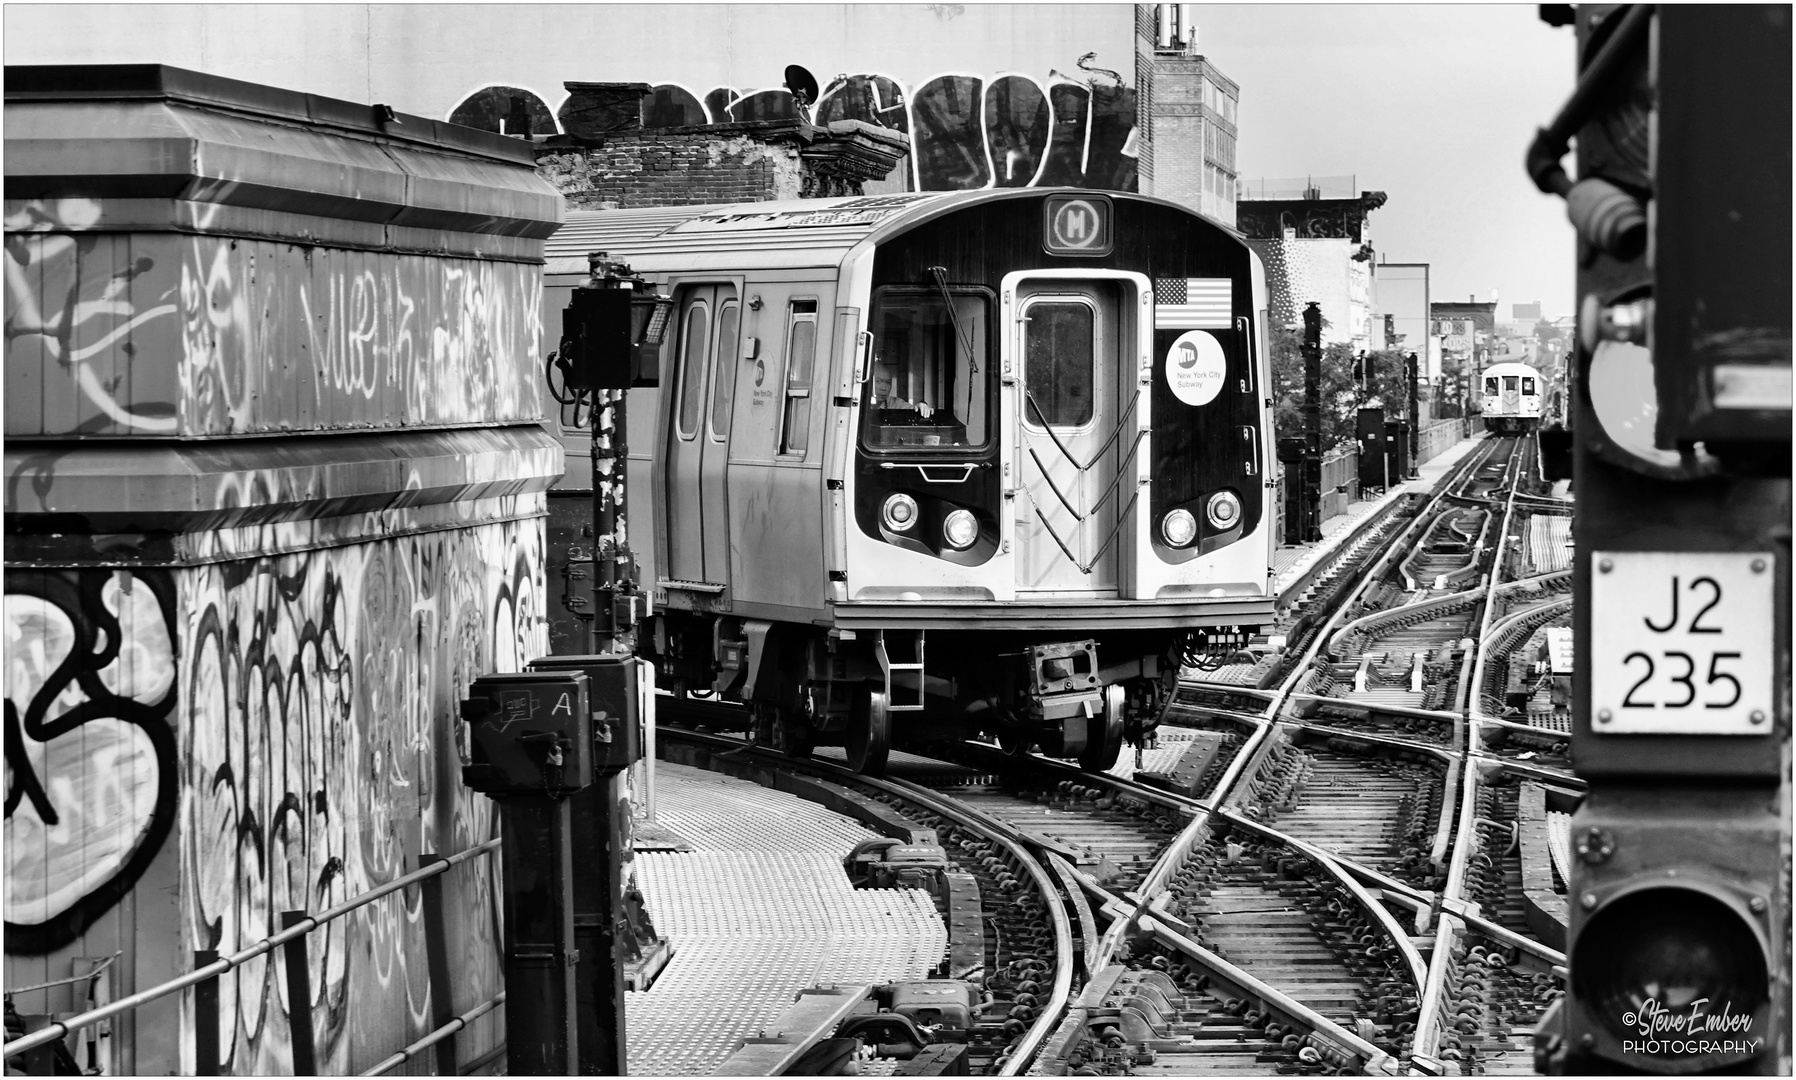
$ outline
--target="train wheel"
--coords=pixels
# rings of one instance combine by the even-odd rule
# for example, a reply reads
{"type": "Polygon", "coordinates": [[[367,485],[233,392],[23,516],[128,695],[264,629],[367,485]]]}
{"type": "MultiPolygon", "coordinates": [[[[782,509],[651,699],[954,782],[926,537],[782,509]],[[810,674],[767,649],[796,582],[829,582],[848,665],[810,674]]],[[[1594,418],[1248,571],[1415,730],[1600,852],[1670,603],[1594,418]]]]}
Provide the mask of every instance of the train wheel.
{"type": "Polygon", "coordinates": [[[777,707],[775,711],[774,727],[775,743],[782,754],[795,759],[803,760],[811,757],[816,744],[816,735],[804,714],[786,707],[777,707]]]}
{"type": "Polygon", "coordinates": [[[883,775],[890,747],[890,718],[885,691],[869,689],[851,718],[846,734],[845,749],[848,765],[854,772],[865,775],[883,775]]]}
{"type": "Polygon", "coordinates": [[[1026,755],[1033,744],[1027,730],[1022,728],[1012,728],[1006,727],[999,730],[997,740],[1000,747],[1006,754],[1015,757],[1026,755]]]}
{"type": "Polygon", "coordinates": [[[1104,688],[1104,713],[1086,748],[1079,756],[1080,765],[1089,772],[1102,772],[1109,770],[1118,760],[1123,743],[1123,733],[1127,707],[1127,692],[1121,684],[1112,684],[1104,688]]]}

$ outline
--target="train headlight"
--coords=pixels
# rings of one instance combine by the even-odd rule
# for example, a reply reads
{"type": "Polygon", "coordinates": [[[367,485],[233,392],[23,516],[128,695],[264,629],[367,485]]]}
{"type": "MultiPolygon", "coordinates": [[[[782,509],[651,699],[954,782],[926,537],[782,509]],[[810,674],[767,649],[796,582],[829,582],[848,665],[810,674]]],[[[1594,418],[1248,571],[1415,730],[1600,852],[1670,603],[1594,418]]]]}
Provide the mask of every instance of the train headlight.
{"type": "Polygon", "coordinates": [[[976,517],[969,511],[964,509],[957,509],[947,514],[943,524],[943,534],[945,542],[954,550],[963,550],[971,546],[976,541],[978,534],[978,525],[976,517]]]}
{"type": "Polygon", "coordinates": [[[1196,535],[1196,520],[1188,510],[1176,509],[1166,514],[1161,523],[1161,535],[1168,545],[1177,548],[1186,547],[1192,543],[1196,535]]]}
{"type": "Polygon", "coordinates": [[[886,527],[895,532],[905,532],[914,527],[917,519],[917,504],[911,496],[901,493],[890,495],[883,506],[882,518],[886,527]]]}
{"type": "Polygon", "coordinates": [[[1231,492],[1224,491],[1213,494],[1207,502],[1206,515],[1211,525],[1220,530],[1229,529],[1239,522],[1242,508],[1239,498],[1231,492]]]}

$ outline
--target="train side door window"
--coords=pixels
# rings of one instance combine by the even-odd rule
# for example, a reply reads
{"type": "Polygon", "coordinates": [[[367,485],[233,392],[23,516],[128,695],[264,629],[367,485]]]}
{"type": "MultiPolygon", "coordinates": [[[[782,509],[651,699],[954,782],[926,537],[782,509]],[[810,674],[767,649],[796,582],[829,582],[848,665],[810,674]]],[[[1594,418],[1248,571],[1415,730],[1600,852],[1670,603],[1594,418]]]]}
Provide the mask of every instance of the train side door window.
{"type": "Polygon", "coordinates": [[[690,440],[696,436],[699,424],[699,413],[705,373],[705,360],[709,334],[709,307],[703,301],[691,303],[687,311],[680,344],[679,366],[678,407],[676,413],[676,435],[683,440],[690,440]]]}
{"type": "Polygon", "coordinates": [[[735,384],[739,367],[739,307],[735,299],[731,299],[721,303],[718,318],[718,331],[712,383],[712,395],[709,424],[711,437],[716,442],[727,441],[730,433],[735,384]]]}
{"type": "Polygon", "coordinates": [[[808,442],[811,385],[815,353],[817,321],[817,299],[793,299],[790,304],[786,348],[786,375],[781,423],[780,454],[802,456],[806,453],[808,442]]]}
{"type": "Polygon", "coordinates": [[[991,303],[986,292],[900,290],[887,288],[876,294],[871,324],[875,335],[869,383],[865,442],[870,448],[981,447],[987,442],[988,387],[990,367],[987,356],[991,303]]]}

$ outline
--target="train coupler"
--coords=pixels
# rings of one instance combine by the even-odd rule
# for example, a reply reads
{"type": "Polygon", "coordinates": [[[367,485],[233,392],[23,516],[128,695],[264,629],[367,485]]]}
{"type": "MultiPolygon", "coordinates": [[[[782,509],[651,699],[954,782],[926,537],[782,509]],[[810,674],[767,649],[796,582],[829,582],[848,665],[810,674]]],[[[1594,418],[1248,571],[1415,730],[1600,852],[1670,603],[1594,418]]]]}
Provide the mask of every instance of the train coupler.
{"type": "Polygon", "coordinates": [[[1057,726],[1065,725],[1067,721],[1085,722],[1103,714],[1103,690],[1098,669],[1096,643],[1092,640],[1029,646],[1022,655],[1028,672],[1027,691],[1020,696],[1018,712],[1028,721],[1057,726]]]}

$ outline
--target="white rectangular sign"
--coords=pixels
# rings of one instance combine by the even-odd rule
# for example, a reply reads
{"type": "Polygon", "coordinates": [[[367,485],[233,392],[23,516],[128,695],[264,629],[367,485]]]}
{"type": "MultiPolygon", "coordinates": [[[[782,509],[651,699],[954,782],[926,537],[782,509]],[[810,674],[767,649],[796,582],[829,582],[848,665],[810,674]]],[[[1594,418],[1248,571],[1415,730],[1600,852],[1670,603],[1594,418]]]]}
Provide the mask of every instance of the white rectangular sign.
{"type": "Polygon", "coordinates": [[[1772,716],[1774,655],[1774,557],[1769,553],[1699,552],[1594,552],[1591,569],[1591,727],[1598,734],[1757,735],[1769,730],[1772,716]]]}

